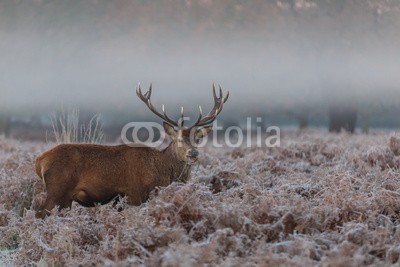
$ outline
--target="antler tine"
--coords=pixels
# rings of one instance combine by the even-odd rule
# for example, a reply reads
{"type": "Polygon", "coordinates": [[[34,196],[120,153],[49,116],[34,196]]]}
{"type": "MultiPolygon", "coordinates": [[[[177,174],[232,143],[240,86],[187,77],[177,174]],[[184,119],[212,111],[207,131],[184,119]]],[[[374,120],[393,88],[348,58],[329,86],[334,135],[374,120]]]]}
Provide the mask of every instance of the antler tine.
{"type": "Polygon", "coordinates": [[[213,81],[212,87],[214,102],[217,98],[215,88],[214,82],[213,81]]]}
{"type": "Polygon", "coordinates": [[[152,91],[152,83],[150,83],[149,89],[148,93],[147,98],[150,99],[152,91]]]}
{"type": "Polygon", "coordinates": [[[223,102],[226,103],[227,99],[228,101],[229,95],[229,91],[228,91],[226,96],[225,97],[223,102]]]}
{"type": "Polygon", "coordinates": [[[166,115],[165,107],[166,106],[162,105],[163,115],[160,117],[164,119],[163,120],[167,122],[173,126],[179,127],[179,123],[175,121],[168,117],[167,113],[166,115]]]}
{"type": "Polygon", "coordinates": [[[138,85],[136,89],[136,93],[139,98],[143,100],[142,98],[142,94],[140,86],[140,83],[138,83],[138,85]]]}
{"type": "Polygon", "coordinates": [[[197,120],[191,128],[196,127],[203,126],[209,124],[211,124],[216,118],[218,114],[222,111],[223,105],[227,100],[229,96],[229,91],[225,97],[223,95],[222,89],[220,85],[219,86],[219,94],[218,98],[217,96],[214,83],[213,83],[212,87],[214,102],[214,106],[210,112],[204,117],[202,115],[202,111],[200,106],[199,108],[200,112],[199,116],[197,120]]]}
{"type": "Polygon", "coordinates": [[[184,109],[182,105],[181,110],[181,115],[179,121],[178,119],[178,123],[179,127],[180,127],[182,128],[184,124],[184,112],[183,114],[184,109]]]}
{"type": "Polygon", "coordinates": [[[151,111],[166,122],[172,126],[174,126],[179,127],[178,122],[175,121],[169,118],[166,114],[164,105],[162,106],[163,114],[162,114],[156,110],[152,104],[150,99],[152,91],[152,85],[151,83],[149,89],[144,95],[142,92],[140,87],[140,83],[139,83],[136,91],[137,95],[146,105],[150,110],[151,111]]]}
{"type": "Polygon", "coordinates": [[[193,127],[199,123],[201,121],[202,117],[202,109],[200,105],[199,108],[199,115],[196,121],[193,125],[192,127],[193,127]]]}

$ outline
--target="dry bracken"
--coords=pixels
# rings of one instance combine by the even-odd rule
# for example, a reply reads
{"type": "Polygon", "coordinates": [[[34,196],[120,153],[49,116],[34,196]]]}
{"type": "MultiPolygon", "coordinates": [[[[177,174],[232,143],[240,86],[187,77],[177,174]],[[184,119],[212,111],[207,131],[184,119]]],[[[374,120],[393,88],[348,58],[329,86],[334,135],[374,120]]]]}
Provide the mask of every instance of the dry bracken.
{"type": "Polygon", "coordinates": [[[238,157],[237,149],[206,147],[199,157],[199,166],[192,170],[192,178],[186,183],[174,182],[166,187],[153,190],[148,201],[138,206],[128,206],[125,199],[114,207],[110,204],[87,209],[74,203],[72,209],[54,210],[52,215],[43,220],[36,219],[32,210],[43,201],[44,196],[42,184],[35,176],[32,166],[35,154],[48,148],[45,144],[0,139],[0,260],[3,265],[25,265],[34,264],[75,266],[80,265],[118,265],[123,266],[142,265],[187,266],[201,264],[239,266],[313,266],[359,266],[363,265],[386,266],[399,263],[400,247],[400,184],[398,167],[394,164],[398,157],[390,148],[390,133],[377,132],[372,135],[332,135],[320,130],[308,130],[298,134],[286,131],[280,148],[241,148],[244,157],[238,157]],[[320,157],[316,165],[314,159],[320,157]]]}

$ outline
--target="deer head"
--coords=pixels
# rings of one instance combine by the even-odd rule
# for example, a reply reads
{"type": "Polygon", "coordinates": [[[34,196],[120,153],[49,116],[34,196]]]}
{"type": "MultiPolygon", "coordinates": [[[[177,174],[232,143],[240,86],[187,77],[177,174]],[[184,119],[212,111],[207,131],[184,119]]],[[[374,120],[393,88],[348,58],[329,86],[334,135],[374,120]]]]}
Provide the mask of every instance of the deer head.
{"type": "Polygon", "coordinates": [[[143,94],[139,85],[136,91],[137,95],[147,106],[151,111],[163,120],[163,127],[166,133],[172,140],[169,147],[174,153],[177,159],[177,160],[191,164],[197,160],[198,152],[197,145],[203,138],[207,136],[212,129],[212,124],[218,115],[222,110],[224,103],[229,99],[229,91],[224,98],[221,87],[219,85],[219,92],[218,97],[213,83],[212,87],[214,102],[214,106],[210,112],[207,115],[203,116],[201,106],[199,106],[199,115],[195,123],[189,127],[184,127],[184,118],[183,107],[181,107],[181,114],[179,120],[173,120],[166,114],[164,105],[162,105],[162,113],[158,112],[151,103],[152,85],[150,84],[149,90],[144,94],[143,94]]]}

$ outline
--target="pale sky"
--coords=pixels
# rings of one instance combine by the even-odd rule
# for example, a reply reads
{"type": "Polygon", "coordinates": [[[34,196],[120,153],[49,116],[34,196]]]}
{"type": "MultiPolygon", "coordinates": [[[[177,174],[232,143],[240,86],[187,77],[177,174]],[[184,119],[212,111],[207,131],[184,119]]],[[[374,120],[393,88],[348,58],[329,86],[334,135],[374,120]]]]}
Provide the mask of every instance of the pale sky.
{"type": "MultiPolygon", "coordinates": [[[[77,25],[74,33],[58,31],[54,34],[47,34],[63,27],[45,23],[38,30],[36,21],[51,15],[44,14],[38,17],[28,17],[17,27],[3,25],[0,29],[2,55],[0,59],[0,83],[1,107],[9,109],[47,110],[56,109],[62,105],[69,105],[100,110],[104,108],[120,111],[127,109],[141,112],[143,105],[136,97],[135,88],[140,81],[144,91],[153,81],[153,101],[159,106],[164,102],[169,110],[179,110],[178,105],[184,105],[186,110],[197,112],[197,105],[211,105],[211,85],[213,81],[232,93],[228,109],[253,110],[284,106],[322,104],[326,101],[351,97],[357,101],[394,101],[393,95],[400,93],[400,50],[385,33],[381,36],[366,26],[360,30],[356,23],[347,25],[345,34],[333,32],[334,37],[328,42],[324,38],[331,35],[323,27],[293,28],[293,20],[282,26],[281,20],[276,22],[280,29],[270,35],[257,31],[231,31],[225,36],[222,30],[220,38],[187,38],[187,33],[172,29],[148,36],[142,32],[133,33],[121,30],[107,39],[107,28],[99,42],[93,41],[93,36],[85,27],[90,18],[82,19],[82,31],[76,21],[66,19],[61,23],[77,25]]],[[[336,25],[335,19],[330,18],[330,25],[336,25]]],[[[273,29],[275,20],[271,20],[272,25],[267,25],[273,29]]],[[[327,23],[323,17],[320,23],[327,23]]]]}

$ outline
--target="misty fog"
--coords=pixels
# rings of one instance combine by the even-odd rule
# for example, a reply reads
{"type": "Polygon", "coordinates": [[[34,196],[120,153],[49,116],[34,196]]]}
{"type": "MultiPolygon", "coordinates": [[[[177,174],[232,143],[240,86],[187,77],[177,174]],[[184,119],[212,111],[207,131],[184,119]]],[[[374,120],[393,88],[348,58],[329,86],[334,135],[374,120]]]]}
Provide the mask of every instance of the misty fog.
{"type": "Polygon", "coordinates": [[[193,1],[110,1],[53,1],[49,0],[21,1],[4,0],[0,4],[0,49],[2,53],[0,60],[0,111],[16,114],[44,113],[59,109],[63,106],[72,106],[98,113],[112,112],[126,115],[133,119],[150,115],[144,105],[136,98],[135,89],[139,81],[143,91],[153,82],[153,101],[159,108],[163,102],[168,112],[175,115],[182,104],[189,115],[196,114],[198,104],[206,108],[212,105],[211,86],[213,82],[230,91],[231,96],[222,116],[244,117],[250,115],[263,115],[270,112],[297,112],[304,109],[318,113],[334,102],[341,102],[356,106],[361,111],[377,111],[400,107],[400,5],[393,1],[305,1],[215,1],[211,0],[193,1]]]}

